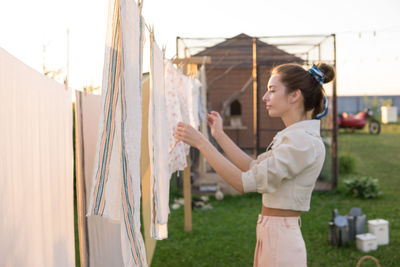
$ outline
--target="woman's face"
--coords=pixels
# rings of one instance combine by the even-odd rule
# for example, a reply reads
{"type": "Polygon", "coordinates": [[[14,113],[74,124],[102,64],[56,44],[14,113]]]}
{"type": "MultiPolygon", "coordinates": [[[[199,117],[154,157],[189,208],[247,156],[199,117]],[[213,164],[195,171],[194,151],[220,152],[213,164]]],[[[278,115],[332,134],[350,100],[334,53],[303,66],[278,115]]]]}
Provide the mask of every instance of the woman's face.
{"type": "Polygon", "coordinates": [[[262,99],[266,104],[266,108],[270,117],[280,117],[287,112],[290,108],[289,98],[286,92],[286,88],[280,80],[279,75],[273,74],[270,78],[268,84],[267,90],[262,99]]]}

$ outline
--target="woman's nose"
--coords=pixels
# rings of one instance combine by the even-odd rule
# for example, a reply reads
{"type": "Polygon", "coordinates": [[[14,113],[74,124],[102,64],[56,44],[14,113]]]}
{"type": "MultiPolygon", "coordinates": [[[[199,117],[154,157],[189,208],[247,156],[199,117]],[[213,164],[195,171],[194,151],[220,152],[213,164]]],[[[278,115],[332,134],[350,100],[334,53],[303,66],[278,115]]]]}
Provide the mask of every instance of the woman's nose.
{"type": "Polygon", "coordinates": [[[268,97],[268,93],[265,93],[263,97],[262,96],[262,101],[267,102],[268,97]]]}

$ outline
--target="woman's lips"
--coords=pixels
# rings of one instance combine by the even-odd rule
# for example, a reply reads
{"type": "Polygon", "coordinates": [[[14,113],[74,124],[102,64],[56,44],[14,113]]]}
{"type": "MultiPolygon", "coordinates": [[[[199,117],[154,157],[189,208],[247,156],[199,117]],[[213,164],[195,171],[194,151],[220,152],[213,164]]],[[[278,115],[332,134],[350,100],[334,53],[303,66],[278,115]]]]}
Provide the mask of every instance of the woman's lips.
{"type": "Polygon", "coordinates": [[[271,108],[271,105],[266,105],[267,110],[268,109],[271,108]]]}

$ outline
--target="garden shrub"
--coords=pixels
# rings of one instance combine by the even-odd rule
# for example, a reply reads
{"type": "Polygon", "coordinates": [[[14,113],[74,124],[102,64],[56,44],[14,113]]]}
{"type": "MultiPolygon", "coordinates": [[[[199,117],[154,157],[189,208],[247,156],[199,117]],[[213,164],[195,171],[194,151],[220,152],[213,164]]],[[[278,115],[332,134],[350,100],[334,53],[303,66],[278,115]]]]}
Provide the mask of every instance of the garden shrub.
{"type": "Polygon", "coordinates": [[[356,172],[357,164],[357,160],[354,156],[347,154],[343,154],[345,155],[339,155],[338,161],[339,165],[339,174],[343,175],[347,174],[351,174],[356,172]]]}
{"type": "Polygon", "coordinates": [[[375,179],[369,176],[353,176],[343,181],[349,193],[355,197],[367,199],[370,198],[375,198],[381,195],[382,194],[379,188],[378,179],[375,179]]]}

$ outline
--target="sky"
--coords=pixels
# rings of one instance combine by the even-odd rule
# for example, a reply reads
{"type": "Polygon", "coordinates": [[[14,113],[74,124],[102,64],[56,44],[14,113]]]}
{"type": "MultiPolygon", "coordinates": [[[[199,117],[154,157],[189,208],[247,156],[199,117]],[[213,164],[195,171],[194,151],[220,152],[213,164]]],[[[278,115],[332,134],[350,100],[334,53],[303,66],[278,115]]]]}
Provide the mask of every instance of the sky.
{"type": "MultiPolygon", "coordinates": [[[[245,1],[231,0],[205,0],[201,1],[183,0],[144,0],[143,15],[147,24],[154,26],[156,42],[161,46],[166,46],[166,57],[171,58],[175,53],[176,37],[232,37],[241,33],[253,36],[318,34],[337,33],[337,73],[338,95],[400,95],[400,27],[400,1],[378,0],[338,0],[334,1],[318,0],[285,0],[273,1],[249,0],[245,1]]],[[[65,74],[67,58],[67,28],[70,33],[69,67],[70,71],[70,86],[79,89],[87,85],[101,86],[105,41],[108,0],[21,0],[17,1],[3,0],[0,4],[0,46],[24,63],[41,72],[44,64],[47,70],[62,69],[65,74]]],[[[148,54],[145,50],[144,71],[148,70],[148,54]]]]}

